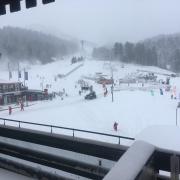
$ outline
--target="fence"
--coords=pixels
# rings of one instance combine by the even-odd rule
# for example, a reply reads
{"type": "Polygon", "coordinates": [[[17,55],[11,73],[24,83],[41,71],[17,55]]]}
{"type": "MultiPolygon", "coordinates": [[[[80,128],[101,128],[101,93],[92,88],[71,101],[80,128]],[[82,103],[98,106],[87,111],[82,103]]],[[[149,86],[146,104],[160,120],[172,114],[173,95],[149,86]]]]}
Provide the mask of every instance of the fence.
{"type": "Polygon", "coordinates": [[[121,141],[121,139],[123,139],[132,141],[136,140],[134,138],[130,137],[116,135],[104,133],[96,132],[96,131],[80,130],[82,129],[71,128],[59,126],[50,125],[38,123],[28,122],[24,121],[14,120],[10,119],[0,118],[0,121],[3,122],[3,125],[6,126],[7,122],[12,122],[17,123],[17,127],[20,128],[22,127],[22,124],[38,126],[44,127],[48,127],[49,129],[49,133],[51,134],[53,133],[53,129],[60,129],[67,130],[72,132],[72,137],[75,137],[75,133],[77,132],[81,132],[91,134],[103,136],[117,138],[118,140],[119,145],[121,141]]]}

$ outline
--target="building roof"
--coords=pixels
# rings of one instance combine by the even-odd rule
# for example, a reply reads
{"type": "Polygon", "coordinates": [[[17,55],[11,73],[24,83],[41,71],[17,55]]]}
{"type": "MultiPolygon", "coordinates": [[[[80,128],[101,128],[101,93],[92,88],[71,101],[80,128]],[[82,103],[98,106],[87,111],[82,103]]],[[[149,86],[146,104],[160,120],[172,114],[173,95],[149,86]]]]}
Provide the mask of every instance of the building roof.
{"type": "Polygon", "coordinates": [[[22,82],[17,82],[9,80],[9,81],[1,79],[0,80],[0,84],[13,84],[20,83],[22,82]]]}

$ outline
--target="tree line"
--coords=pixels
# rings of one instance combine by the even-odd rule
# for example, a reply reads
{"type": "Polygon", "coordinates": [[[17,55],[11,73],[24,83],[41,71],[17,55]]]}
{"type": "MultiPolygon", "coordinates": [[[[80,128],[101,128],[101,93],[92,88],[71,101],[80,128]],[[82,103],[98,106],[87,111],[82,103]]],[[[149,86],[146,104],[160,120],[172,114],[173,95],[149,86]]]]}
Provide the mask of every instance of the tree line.
{"type": "Polygon", "coordinates": [[[111,60],[115,60],[120,61],[126,63],[133,63],[150,66],[156,66],[158,63],[157,58],[158,60],[157,52],[155,47],[149,48],[151,47],[147,47],[142,43],[138,43],[134,44],[134,43],[127,42],[124,44],[116,42],[112,48],[103,47],[95,48],[94,47],[93,53],[93,57],[98,59],[111,60]]]}
{"type": "Polygon", "coordinates": [[[92,54],[94,58],[104,60],[115,60],[120,61],[126,63],[132,63],[150,66],[157,66],[162,68],[171,70],[176,72],[180,72],[180,34],[174,34],[170,35],[162,35],[158,36],[136,43],[127,42],[123,44],[118,42],[114,43],[113,46],[109,47],[101,46],[103,47],[94,48],[93,52],[92,54]]]}

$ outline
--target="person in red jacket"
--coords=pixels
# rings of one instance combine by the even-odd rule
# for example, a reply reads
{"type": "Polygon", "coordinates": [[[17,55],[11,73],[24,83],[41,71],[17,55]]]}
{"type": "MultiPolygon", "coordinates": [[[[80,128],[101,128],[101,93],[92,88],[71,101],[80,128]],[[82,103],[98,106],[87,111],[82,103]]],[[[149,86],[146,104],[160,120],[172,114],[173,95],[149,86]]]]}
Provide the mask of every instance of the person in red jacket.
{"type": "Polygon", "coordinates": [[[10,116],[12,113],[12,107],[10,106],[8,107],[9,113],[10,116]]]}

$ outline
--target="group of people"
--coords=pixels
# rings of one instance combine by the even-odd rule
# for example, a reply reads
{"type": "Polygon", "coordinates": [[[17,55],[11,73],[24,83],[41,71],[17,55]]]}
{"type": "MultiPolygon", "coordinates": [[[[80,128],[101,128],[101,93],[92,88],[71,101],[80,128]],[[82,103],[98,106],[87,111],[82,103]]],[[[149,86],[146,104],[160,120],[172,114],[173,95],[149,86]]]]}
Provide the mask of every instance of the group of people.
{"type": "Polygon", "coordinates": [[[71,60],[71,64],[73,64],[84,60],[85,59],[81,56],[82,57],[73,57],[71,60]]]}
{"type": "MultiPolygon", "coordinates": [[[[20,111],[24,111],[24,104],[22,100],[19,104],[20,104],[20,111]]],[[[12,107],[10,106],[8,107],[9,115],[13,114],[12,113],[12,107]]]]}
{"type": "MultiPolygon", "coordinates": [[[[171,97],[170,95],[171,99],[177,99],[177,90],[175,85],[171,90],[171,88],[167,90],[171,92],[171,97]]],[[[160,88],[160,95],[163,95],[164,93],[162,88],[160,88]]],[[[180,92],[179,94],[179,100],[180,98],[180,92]]],[[[166,89],[165,90],[166,92],[166,89]]]]}

